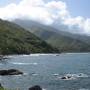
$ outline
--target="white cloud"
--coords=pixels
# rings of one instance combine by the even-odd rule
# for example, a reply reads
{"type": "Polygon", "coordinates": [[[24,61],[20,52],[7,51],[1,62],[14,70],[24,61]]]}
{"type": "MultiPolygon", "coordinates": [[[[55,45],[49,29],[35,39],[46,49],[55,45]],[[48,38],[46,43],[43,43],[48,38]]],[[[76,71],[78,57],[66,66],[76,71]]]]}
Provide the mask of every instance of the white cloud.
{"type": "Polygon", "coordinates": [[[78,29],[78,32],[87,33],[85,34],[90,34],[90,20],[89,18],[85,19],[85,18],[81,16],[73,17],[71,16],[69,10],[68,11],[67,6],[65,2],[61,1],[55,1],[53,0],[46,3],[45,4],[44,0],[21,0],[19,4],[13,4],[15,3],[10,4],[7,6],[0,8],[0,18],[8,20],[10,20],[18,18],[26,19],[30,19],[34,20],[39,21],[46,24],[51,24],[57,21],[58,21],[58,24],[60,24],[68,26],[70,29],[71,30],[72,28],[72,32],[75,32],[75,28],[76,30],[77,28],[76,33],[78,29]]]}
{"type": "Polygon", "coordinates": [[[22,0],[19,5],[20,6],[43,6],[44,5],[44,1],[42,0],[22,0]]]}
{"type": "Polygon", "coordinates": [[[66,9],[66,4],[64,2],[60,1],[50,1],[52,2],[48,2],[46,5],[46,7],[53,9],[64,10],[66,9]]]}
{"type": "Polygon", "coordinates": [[[85,32],[90,34],[90,19],[87,19],[84,23],[83,27],[85,30],[85,32]]]}

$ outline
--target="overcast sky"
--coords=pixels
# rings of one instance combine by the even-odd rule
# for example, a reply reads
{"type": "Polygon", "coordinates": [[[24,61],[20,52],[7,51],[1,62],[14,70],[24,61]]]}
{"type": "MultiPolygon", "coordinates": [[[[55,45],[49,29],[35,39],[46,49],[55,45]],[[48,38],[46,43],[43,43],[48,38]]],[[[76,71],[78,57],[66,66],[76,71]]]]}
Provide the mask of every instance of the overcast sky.
{"type": "Polygon", "coordinates": [[[58,24],[66,25],[67,26],[71,29],[74,30],[74,28],[78,30],[78,32],[84,33],[90,35],[90,11],[89,13],[90,5],[90,0],[0,0],[0,18],[8,20],[12,20],[17,18],[26,19],[30,19],[42,22],[49,25],[50,24],[51,24],[58,21],[58,24]]]}

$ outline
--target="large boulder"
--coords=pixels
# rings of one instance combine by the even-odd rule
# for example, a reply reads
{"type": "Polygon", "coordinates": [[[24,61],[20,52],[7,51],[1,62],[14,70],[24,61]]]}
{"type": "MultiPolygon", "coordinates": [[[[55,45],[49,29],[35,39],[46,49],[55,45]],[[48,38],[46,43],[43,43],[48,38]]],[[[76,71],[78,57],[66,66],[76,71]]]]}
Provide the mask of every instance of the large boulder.
{"type": "Polygon", "coordinates": [[[62,77],[60,78],[62,79],[66,79],[64,80],[68,79],[71,79],[73,77],[69,76],[64,76],[62,77]]]}
{"type": "Polygon", "coordinates": [[[65,76],[61,77],[61,79],[68,79],[66,78],[68,77],[65,76]]]}
{"type": "Polygon", "coordinates": [[[9,76],[10,75],[17,75],[22,74],[24,73],[20,71],[15,69],[9,69],[11,70],[7,70],[9,76]]]}
{"type": "Polygon", "coordinates": [[[38,85],[34,86],[28,89],[31,90],[41,90],[43,89],[39,86],[38,85]]]}
{"type": "Polygon", "coordinates": [[[8,75],[7,70],[0,70],[0,75],[7,75],[7,73],[8,75]]]}
{"type": "Polygon", "coordinates": [[[5,75],[19,75],[24,73],[20,71],[15,69],[10,69],[8,70],[0,70],[0,75],[4,76],[5,75]]]}

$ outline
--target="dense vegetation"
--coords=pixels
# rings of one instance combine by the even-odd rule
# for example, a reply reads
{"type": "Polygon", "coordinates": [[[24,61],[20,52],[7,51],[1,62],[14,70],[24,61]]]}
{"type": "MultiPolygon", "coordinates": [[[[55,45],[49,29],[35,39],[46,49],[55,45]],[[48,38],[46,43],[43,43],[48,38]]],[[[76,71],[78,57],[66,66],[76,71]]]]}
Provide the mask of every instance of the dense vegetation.
{"type": "Polygon", "coordinates": [[[14,22],[20,25],[31,32],[38,36],[40,38],[41,38],[54,47],[58,48],[61,52],[86,52],[90,51],[90,37],[88,36],[80,35],[72,34],[70,33],[57,30],[56,29],[49,26],[46,26],[36,22],[27,20],[18,20],[14,21],[14,22]]]}
{"type": "Polygon", "coordinates": [[[38,31],[37,29],[34,33],[41,38],[54,47],[58,48],[61,52],[86,52],[90,51],[90,44],[88,44],[80,40],[66,36],[64,36],[61,34],[55,32],[47,31],[48,30],[43,31],[43,32],[38,29],[38,31]]]}
{"type": "Polygon", "coordinates": [[[55,49],[49,45],[45,42],[40,39],[31,33],[25,30],[19,26],[13,23],[6,21],[0,20],[0,54],[22,54],[37,53],[54,53],[59,51],[56,49],[55,49]]]}

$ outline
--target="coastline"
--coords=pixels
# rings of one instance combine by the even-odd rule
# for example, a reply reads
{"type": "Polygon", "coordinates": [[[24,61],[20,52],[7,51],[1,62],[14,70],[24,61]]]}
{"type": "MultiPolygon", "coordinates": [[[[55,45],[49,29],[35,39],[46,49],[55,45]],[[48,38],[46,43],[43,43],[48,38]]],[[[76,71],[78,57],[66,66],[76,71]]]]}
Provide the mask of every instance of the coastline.
{"type": "Polygon", "coordinates": [[[25,54],[14,54],[4,55],[0,55],[0,60],[5,60],[13,57],[22,56],[55,56],[68,55],[81,54],[79,55],[84,54],[90,54],[90,52],[64,52],[62,53],[37,53],[25,54]]]}
{"type": "Polygon", "coordinates": [[[37,53],[25,54],[16,54],[4,55],[2,56],[7,58],[9,57],[16,56],[43,56],[52,55],[57,56],[65,54],[65,55],[68,54],[90,54],[90,52],[65,52],[61,53],[37,53]]]}

